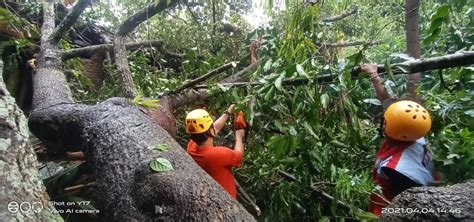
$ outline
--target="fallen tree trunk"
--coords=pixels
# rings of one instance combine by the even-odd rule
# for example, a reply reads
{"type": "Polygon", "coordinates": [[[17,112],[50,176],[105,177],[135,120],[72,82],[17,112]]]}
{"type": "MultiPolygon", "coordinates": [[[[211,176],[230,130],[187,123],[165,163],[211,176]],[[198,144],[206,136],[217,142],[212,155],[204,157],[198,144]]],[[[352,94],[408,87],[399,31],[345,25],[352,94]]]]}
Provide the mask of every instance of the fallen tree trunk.
{"type": "Polygon", "coordinates": [[[403,192],[395,198],[382,214],[379,221],[474,221],[474,180],[471,180],[464,183],[456,184],[451,186],[441,187],[418,187],[409,189],[403,192]]]}
{"type": "Polygon", "coordinates": [[[105,221],[150,221],[154,220],[177,221],[203,219],[223,221],[233,221],[237,220],[252,221],[253,217],[237,202],[224,192],[216,182],[200,168],[196,164],[167,132],[155,124],[143,113],[131,105],[128,100],[121,98],[113,98],[94,106],[82,106],[74,104],[57,105],[50,108],[34,111],[30,116],[30,128],[42,141],[46,141],[52,135],[67,141],[75,141],[79,144],[69,143],[60,143],[73,147],[84,147],[87,161],[94,166],[97,178],[95,190],[97,190],[96,201],[97,205],[100,210],[99,216],[105,221]],[[150,170],[150,162],[158,157],[167,158],[175,170],[158,173],[150,170]],[[150,150],[149,147],[156,144],[165,144],[170,147],[169,151],[150,150]],[[71,132],[71,128],[78,129],[75,133],[71,132]]]}
{"type": "MultiPolygon", "coordinates": [[[[457,67],[474,64],[474,51],[466,51],[443,56],[414,60],[392,65],[391,70],[394,75],[404,74],[408,74],[433,70],[457,67]]],[[[320,74],[313,79],[301,78],[286,79],[282,81],[282,84],[287,85],[302,85],[310,83],[311,81],[317,84],[326,84],[334,82],[332,81],[339,75],[333,74],[320,74]]],[[[269,83],[253,82],[231,82],[229,83],[221,83],[221,85],[228,87],[236,87],[252,85],[264,85],[269,83]]],[[[360,67],[356,67],[351,70],[351,74],[354,79],[361,73],[360,67]]],[[[385,73],[386,71],[384,66],[378,66],[377,71],[379,73],[385,73]]],[[[198,89],[207,88],[207,85],[196,85],[194,88],[198,89]]]]}

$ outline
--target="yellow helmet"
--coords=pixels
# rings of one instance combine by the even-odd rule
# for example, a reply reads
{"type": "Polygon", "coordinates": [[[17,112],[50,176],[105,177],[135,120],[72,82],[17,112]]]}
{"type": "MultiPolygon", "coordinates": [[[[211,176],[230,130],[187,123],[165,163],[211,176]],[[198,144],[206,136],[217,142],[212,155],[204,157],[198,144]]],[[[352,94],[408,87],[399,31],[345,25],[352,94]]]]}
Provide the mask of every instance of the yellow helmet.
{"type": "Polygon", "coordinates": [[[185,121],[186,127],[186,132],[192,134],[197,134],[206,132],[210,127],[213,123],[213,122],[212,118],[208,112],[202,109],[195,109],[187,114],[185,121]]]}
{"type": "Polygon", "coordinates": [[[431,119],[429,114],[427,110],[416,102],[410,101],[405,100],[394,103],[388,107],[384,114],[385,122],[385,134],[391,138],[402,141],[414,141],[424,136],[429,132],[431,125],[431,119]]]}

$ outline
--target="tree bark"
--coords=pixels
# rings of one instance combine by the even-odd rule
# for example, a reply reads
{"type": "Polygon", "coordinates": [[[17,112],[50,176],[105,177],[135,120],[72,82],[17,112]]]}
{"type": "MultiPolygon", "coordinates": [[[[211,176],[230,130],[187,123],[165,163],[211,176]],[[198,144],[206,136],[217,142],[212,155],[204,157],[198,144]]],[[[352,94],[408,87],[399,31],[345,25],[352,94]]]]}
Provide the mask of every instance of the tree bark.
{"type": "Polygon", "coordinates": [[[130,104],[128,100],[121,98],[113,98],[95,106],[81,106],[69,104],[56,105],[52,108],[35,111],[30,115],[30,129],[43,141],[47,141],[51,134],[63,140],[79,142],[76,144],[71,143],[67,145],[84,147],[87,160],[94,166],[96,175],[97,205],[100,210],[100,217],[106,221],[130,221],[175,220],[177,221],[203,219],[225,221],[246,220],[253,221],[252,216],[237,202],[221,189],[217,183],[200,168],[196,164],[167,132],[155,124],[144,114],[130,104]],[[167,158],[172,163],[174,170],[169,172],[156,173],[151,170],[149,164],[157,157],[167,158]],[[169,151],[164,152],[148,149],[154,144],[166,144],[170,147],[169,151]],[[69,128],[80,129],[74,132],[70,132],[69,128]]]}
{"type": "MultiPolygon", "coordinates": [[[[416,59],[420,58],[421,54],[420,38],[419,23],[419,10],[420,0],[406,0],[405,15],[406,31],[407,53],[416,59]]],[[[415,73],[408,76],[407,87],[407,98],[411,99],[415,101],[420,102],[416,90],[420,83],[421,77],[421,73],[415,73]]]]}
{"type": "Polygon", "coordinates": [[[76,21],[82,12],[87,6],[91,4],[91,0],[79,0],[75,6],[70,10],[66,16],[56,28],[50,37],[52,42],[53,41],[58,42],[62,36],[76,21]]]}
{"type": "Polygon", "coordinates": [[[2,77],[3,63],[0,59],[0,179],[0,203],[2,203],[0,209],[0,218],[5,221],[62,221],[61,217],[49,202],[49,197],[43,184],[39,177],[38,170],[39,165],[32,147],[28,143],[29,134],[25,118],[22,112],[15,103],[15,99],[11,97],[4,83],[2,77]],[[18,209],[21,205],[23,210],[18,209]]]}
{"type": "Polygon", "coordinates": [[[381,214],[380,221],[474,221],[474,199],[472,198],[474,195],[474,180],[471,180],[464,183],[456,184],[451,186],[441,187],[418,187],[409,189],[403,192],[395,198],[387,208],[388,209],[402,209],[405,211],[412,210],[415,212],[409,213],[403,212],[397,213],[389,212],[381,214]]]}
{"type": "Polygon", "coordinates": [[[121,36],[117,36],[114,42],[114,51],[118,73],[120,74],[121,81],[121,85],[122,93],[124,97],[133,99],[138,93],[138,91],[133,81],[133,77],[128,64],[127,53],[125,46],[125,37],[121,36]]]}
{"type": "Polygon", "coordinates": [[[356,14],[358,12],[358,8],[355,8],[351,11],[350,11],[343,13],[343,14],[330,17],[326,18],[321,20],[320,24],[323,25],[326,23],[329,23],[341,20],[352,15],[356,14]]]}
{"type": "Polygon", "coordinates": [[[177,0],[161,0],[156,3],[153,3],[126,19],[120,26],[117,32],[117,36],[114,42],[114,51],[117,64],[118,72],[122,81],[122,92],[124,97],[129,98],[133,98],[137,95],[138,91],[133,81],[132,74],[128,65],[127,54],[125,46],[126,39],[127,35],[135,29],[139,25],[151,17],[164,10],[168,7],[177,3],[177,0]]]}

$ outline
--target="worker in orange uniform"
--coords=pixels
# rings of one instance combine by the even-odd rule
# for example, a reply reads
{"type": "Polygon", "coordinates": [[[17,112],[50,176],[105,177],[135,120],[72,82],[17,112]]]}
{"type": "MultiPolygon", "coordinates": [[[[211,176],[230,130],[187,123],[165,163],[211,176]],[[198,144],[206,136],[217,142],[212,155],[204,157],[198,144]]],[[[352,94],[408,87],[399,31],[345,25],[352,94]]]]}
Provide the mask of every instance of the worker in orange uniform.
{"type": "Polygon", "coordinates": [[[425,186],[433,183],[433,172],[432,153],[426,146],[424,136],[429,132],[431,125],[431,119],[427,110],[418,103],[411,101],[392,98],[383,85],[382,81],[377,72],[377,66],[372,64],[365,64],[361,66],[361,70],[369,73],[378,98],[382,103],[384,111],[384,124],[383,128],[386,139],[382,144],[377,154],[372,175],[374,182],[382,188],[383,197],[377,194],[372,194],[369,211],[379,216],[384,209],[394,197],[409,188],[419,186],[425,186]]]}
{"type": "Polygon", "coordinates": [[[202,109],[196,109],[187,114],[185,121],[186,127],[186,132],[190,134],[190,140],[187,146],[187,151],[200,167],[203,169],[216,181],[236,200],[237,192],[233,174],[231,169],[234,167],[240,167],[244,152],[244,129],[239,129],[235,131],[235,145],[234,149],[222,146],[214,146],[214,138],[224,126],[228,119],[235,111],[235,105],[231,105],[223,115],[214,122],[212,118],[208,112],[202,109]]]}

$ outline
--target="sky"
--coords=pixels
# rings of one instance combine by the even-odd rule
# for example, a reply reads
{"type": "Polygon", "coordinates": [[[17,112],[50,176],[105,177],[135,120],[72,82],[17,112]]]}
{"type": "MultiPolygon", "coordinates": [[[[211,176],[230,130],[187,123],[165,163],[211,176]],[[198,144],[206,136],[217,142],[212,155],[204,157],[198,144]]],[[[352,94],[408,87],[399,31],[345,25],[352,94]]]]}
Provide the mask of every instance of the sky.
{"type": "Polygon", "coordinates": [[[270,18],[264,10],[263,8],[263,4],[262,0],[253,0],[252,3],[252,8],[250,12],[243,16],[246,22],[248,23],[254,28],[268,24],[271,20],[270,18]]]}
{"type": "MultiPolygon", "coordinates": [[[[252,27],[255,28],[266,25],[270,23],[271,19],[265,11],[264,8],[264,4],[263,6],[265,0],[252,0],[252,8],[247,14],[243,15],[244,20],[252,27]]],[[[120,16],[126,14],[126,9],[116,3],[116,0],[111,0],[111,9],[117,17],[122,17],[120,16]]],[[[99,24],[97,25],[109,26],[112,24],[103,18],[99,20],[99,24]]],[[[85,10],[89,10],[91,9],[87,9],[85,10]]],[[[225,13],[228,14],[230,13],[225,13]]]]}

